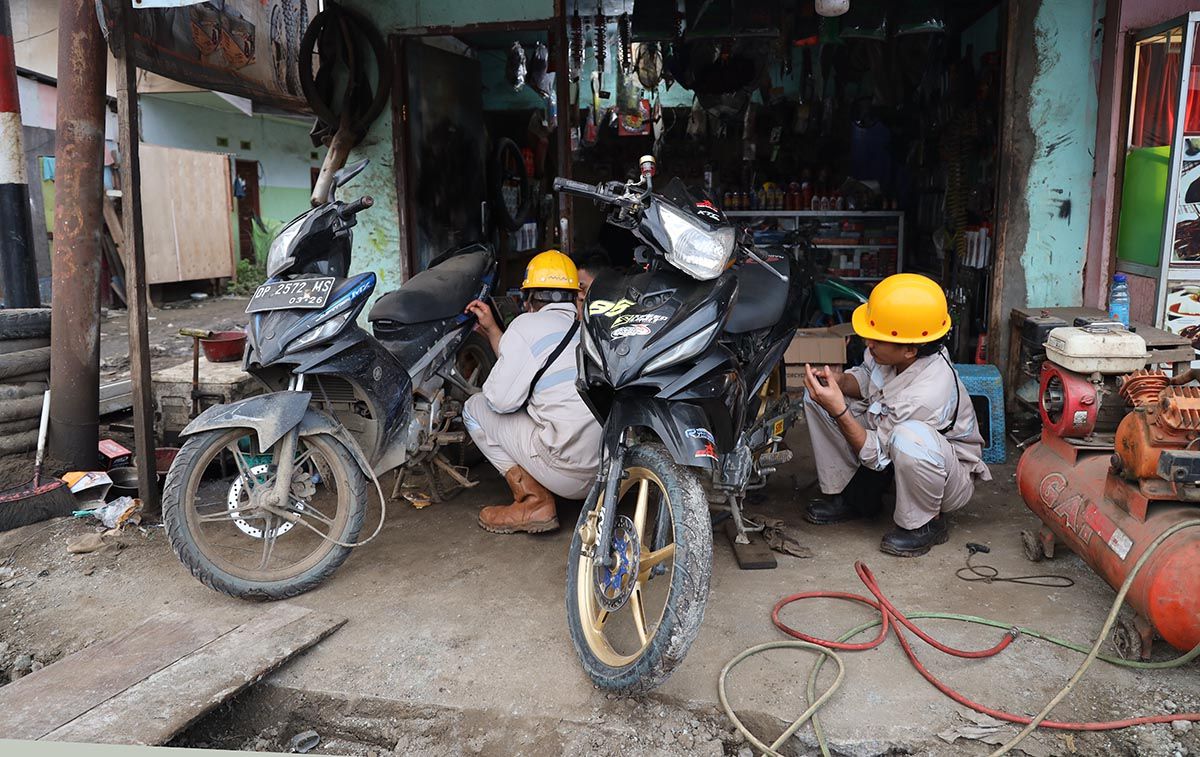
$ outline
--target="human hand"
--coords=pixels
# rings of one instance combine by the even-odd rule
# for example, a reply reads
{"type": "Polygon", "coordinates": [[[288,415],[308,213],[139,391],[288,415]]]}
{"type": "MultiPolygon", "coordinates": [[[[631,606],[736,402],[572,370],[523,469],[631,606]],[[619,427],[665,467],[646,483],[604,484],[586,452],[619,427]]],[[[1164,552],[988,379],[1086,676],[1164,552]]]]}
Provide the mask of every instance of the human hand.
{"type": "Polygon", "coordinates": [[[475,328],[476,331],[487,336],[500,333],[500,329],[489,306],[482,301],[477,299],[469,303],[466,307],[464,312],[475,317],[477,321],[475,328]]]}
{"type": "Polygon", "coordinates": [[[805,363],[805,386],[813,400],[831,415],[840,415],[847,408],[847,402],[838,380],[842,372],[840,368],[821,367],[815,368],[805,363]]]}

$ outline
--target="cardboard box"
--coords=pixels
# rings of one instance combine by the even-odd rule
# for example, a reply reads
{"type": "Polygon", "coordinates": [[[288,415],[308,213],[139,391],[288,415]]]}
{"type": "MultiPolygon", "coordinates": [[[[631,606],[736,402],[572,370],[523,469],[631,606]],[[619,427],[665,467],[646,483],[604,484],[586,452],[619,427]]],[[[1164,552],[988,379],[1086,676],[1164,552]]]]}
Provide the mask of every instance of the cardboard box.
{"type": "Polygon", "coordinates": [[[785,380],[789,393],[802,392],[804,387],[804,365],[844,365],[847,359],[846,344],[847,337],[854,333],[851,324],[840,324],[829,328],[798,330],[784,354],[785,380]]]}

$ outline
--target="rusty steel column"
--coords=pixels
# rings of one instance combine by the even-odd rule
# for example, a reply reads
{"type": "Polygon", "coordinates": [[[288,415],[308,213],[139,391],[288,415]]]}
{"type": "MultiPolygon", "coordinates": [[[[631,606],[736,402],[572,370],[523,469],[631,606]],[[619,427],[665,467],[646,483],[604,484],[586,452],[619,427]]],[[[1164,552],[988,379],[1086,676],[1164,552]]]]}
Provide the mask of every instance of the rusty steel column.
{"type": "Polygon", "coordinates": [[[97,464],[99,387],[99,314],[100,242],[103,225],[103,163],[106,91],[106,49],[93,0],[64,0],[60,3],[58,63],[54,247],[52,266],[52,291],[50,453],[55,458],[85,471],[97,464]]]}

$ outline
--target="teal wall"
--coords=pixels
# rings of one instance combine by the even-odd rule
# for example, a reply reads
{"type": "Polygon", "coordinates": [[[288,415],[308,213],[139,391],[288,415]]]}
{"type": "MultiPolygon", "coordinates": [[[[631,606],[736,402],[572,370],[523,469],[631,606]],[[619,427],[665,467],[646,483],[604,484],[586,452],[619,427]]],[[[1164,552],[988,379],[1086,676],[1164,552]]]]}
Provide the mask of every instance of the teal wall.
{"type": "Polygon", "coordinates": [[[1082,305],[1083,290],[1082,269],[1085,260],[1094,165],[1093,152],[1096,136],[1098,90],[1096,76],[1101,36],[1096,33],[1098,21],[1104,15],[1104,0],[1044,0],[1037,14],[1034,29],[1036,48],[1036,70],[1028,99],[1028,129],[1035,141],[1025,194],[1029,233],[1020,258],[1025,275],[1026,304],[1042,307],[1082,305]]]}
{"type": "Polygon", "coordinates": [[[443,0],[394,0],[388,3],[382,3],[375,0],[346,0],[343,4],[367,15],[383,30],[394,31],[434,26],[460,26],[489,22],[536,20],[554,17],[554,0],[443,0]]]}

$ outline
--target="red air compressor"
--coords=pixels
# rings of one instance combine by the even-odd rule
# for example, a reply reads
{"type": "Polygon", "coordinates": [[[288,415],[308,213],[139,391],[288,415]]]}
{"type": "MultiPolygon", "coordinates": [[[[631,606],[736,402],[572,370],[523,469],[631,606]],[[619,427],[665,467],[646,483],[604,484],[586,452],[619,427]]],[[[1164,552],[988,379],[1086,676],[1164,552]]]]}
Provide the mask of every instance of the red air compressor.
{"type": "MultiPolygon", "coordinates": [[[[1025,503],[1045,524],[1039,535],[1023,533],[1026,555],[1035,561],[1052,555],[1056,539],[1066,543],[1115,589],[1122,585],[1133,565],[1154,539],[1176,523],[1200,517],[1200,387],[1171,386],[1164,372],[1143,370],[1147,356],[1143,338],[1115,325],[1099,324],[1089,326],[1057,328],[1049,333],[1040,383],[1041,440],[1023,454],[1017,468],[1017,482],[1025,503]]],[[[1176,649],[1187,651],[1200,643],[1200,528],[1182,530],[1165,541],[1138,574],[1126,599],[1136,614],[1114,626],[1113,641],[1119,653],[1128,659],[1148,659],[1155,632],[1176,649]]]]}

